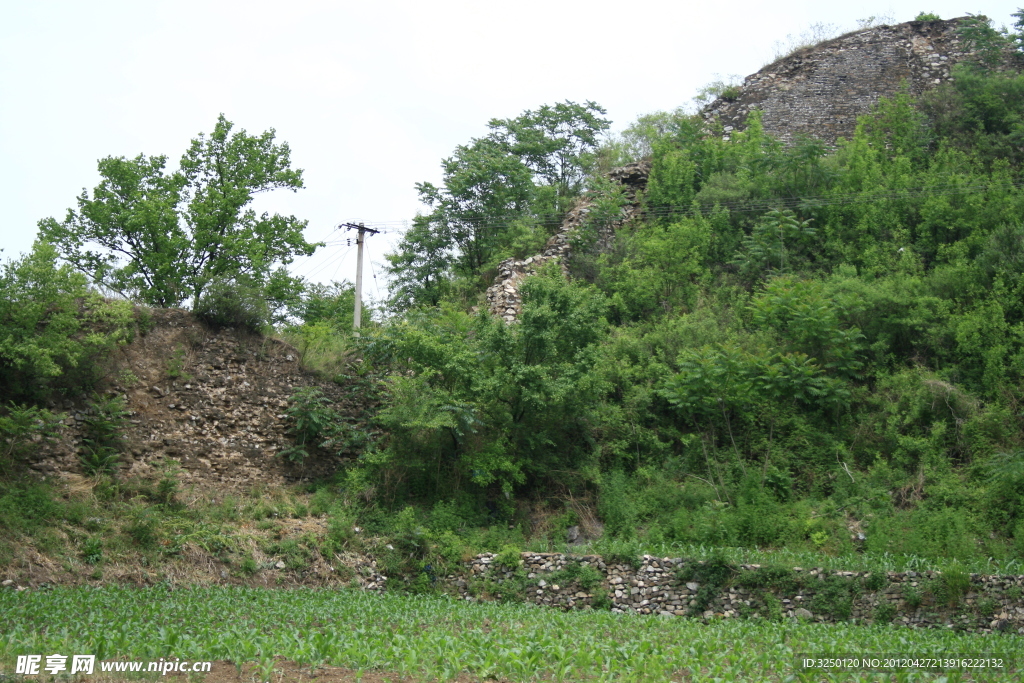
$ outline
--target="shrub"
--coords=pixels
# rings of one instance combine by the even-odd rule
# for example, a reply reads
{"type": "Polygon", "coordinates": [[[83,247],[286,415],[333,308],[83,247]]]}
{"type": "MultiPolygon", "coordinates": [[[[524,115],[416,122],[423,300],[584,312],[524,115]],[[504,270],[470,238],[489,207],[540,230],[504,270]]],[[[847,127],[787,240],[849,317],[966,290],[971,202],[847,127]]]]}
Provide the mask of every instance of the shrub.
{"type": "Polygon", "coordinates": [[[795,592],[804,582],[804,577],[789,567],[767,565],[754,570],[745,570],[740,572],[736,581],[737,585],[753,588],[765,588],[787,593],[795,592]]]}
{"type": "Polygon", "coordinates": [[[888,584],[888,577],[884,571],[875,571],[863,578],[864,588],[869,591],[877,591],[885,588],[888,584]]]}
{"type": "Polygon", "coordinates": [[[80,455],[80,461],[87,476],[103,473],[113,473],[125,444],[123,432],[127,425],[127,418],[130,414],[126,407],[125,399],[121,396],[105,397],[96,394],[87,409],[83,425],[83,434],[80,455]]]}
{"type": "Polygon", "coordinates": [[[923,592],[917,587],[912,586],[908,584],[904,584],[901,589],[905,603],[912,609],[916,609],[922,605],[923,601],[923,592]]]}
{"type": "Polygon", "coordinates": [[[546,582],[554,584],[570,584],[575,581],[582,591],[590,591],[603,582],[605,577],[594,567],[590,565],[584,566],[577,562],[570,562],[560,570],[551,573],[545,577],[546,582]]]}
{"type": "Polygon", "coordinates": [[[240,277],[231,280],[215,280],[208,284],[198,301],[194,303],[193,311],[198,318],[213,328],[237,328],[259,334],[270,324],[271,312],[262,289],[246,278],[240,277]]]}
{"type": "Polygon", "coordinates": [[[510,545],[506,545],[501,550],[494,558],[494,564],[499,567],[515,570],[519,568],[522,562],[520,549],[510,545]]]}
{"type": "Polygon", "coordinates": [[[895,604],[887,602],[883,602],[876,607],[873,617],[875,623],[890,623],[895,617],[897,612],[897,608],[895,604]]]}
{"type": "Polygon", "coordinates": [[[0,277],[0,387],[7,398],[35,400],[46,398],[51,391],[57,389],[77,394],[93,386],[101,375],[101,364],[113,347],[128,340],[133,326],[132,306],[124,301],[108,302],[90,290],[87,279],[69,266],[57,266],[57,251],[50,245],[38,241],[29,255],[4,265],[0,277]]]}
{"type": "Polygon", "coordinates": [[[700,585],[695,599],[696,605],[691,605],[690,610],[691,615],[696,616],[705,611],[710,603],[718,594],[722,588],[730,584],[737,574],[737,567],[729,562],[724,557],[716,556],[702,562],[686,562],[678,567],[674,573],[678,583],[696,582],[700,585]]]}
{"type": "Polygon", "coordinates": [[[311,454],[308,449],[317,448],[334,453],[340,453],[351,447],[358,441],[359,433],[350,426],[342,415],[333,408],[333,403],[319,388],[307,387],[296,392],[289,400],[290,404],[286,411],[291,423],[288,431],[295,437],[295,445],[279,452],[278,455],[299,463],[311,454]]]}
{"type": "Polygon", "coordinates": [[[838,620],[848,620],[852,612],[853,600],[860,587],[856,582],[840,576],[831,575],[824,578],[816,588],[817,592],[811,602],[811,609],[816,612],[830,614],[838,620]]]}
{"type": "Polygon", "coordinates": [[[10,465],[19,458],[38,446],[38,442],[55,438],[57,434],[63,415],[53,413],[45,409],[11,403],[6,407],[6,415],[0,416],[0,474],[7,472],[10,465]]]}

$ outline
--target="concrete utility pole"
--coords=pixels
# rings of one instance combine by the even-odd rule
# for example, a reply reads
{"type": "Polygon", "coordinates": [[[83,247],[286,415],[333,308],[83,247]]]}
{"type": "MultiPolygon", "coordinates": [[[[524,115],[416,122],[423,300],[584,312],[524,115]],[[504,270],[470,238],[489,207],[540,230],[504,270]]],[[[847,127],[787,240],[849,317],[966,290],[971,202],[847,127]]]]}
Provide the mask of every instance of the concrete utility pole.
{"type": "Polygon", "coordinates": [[[362,223],[356,224],[347,223],[340,227],[345,227],[350,230],[354,229],[358,231],[357,244],[357,269],[355,285],[355,295],[354,318],[353,330],[358,331],[361,326],[362,275],[364,233],[376,234],[380,231],[368,228],[362,223]]]}

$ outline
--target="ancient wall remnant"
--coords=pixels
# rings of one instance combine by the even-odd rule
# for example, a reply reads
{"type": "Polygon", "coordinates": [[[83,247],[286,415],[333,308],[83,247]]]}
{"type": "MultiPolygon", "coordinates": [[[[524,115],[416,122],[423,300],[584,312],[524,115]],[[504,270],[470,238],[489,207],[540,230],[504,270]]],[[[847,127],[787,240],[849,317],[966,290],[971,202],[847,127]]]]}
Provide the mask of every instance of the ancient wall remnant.
{"type": "MultiPolygon", "coordinates": [[[[904,81],[913,95],[950,80],[952,66],[968,57],[967,47],[958,35],[958,27],[967,17],[952,20],[912,21],[892,26],[884,25],[856,31],[795,52],[746,77],[737,96],[715,100],[700,113],[708,120],[719,120],[726,134],[743,128],[749,113],[760,109],[765,132],[787,141],[798,135],[808,135],[833,144],[839,137],[849,138],[853,134],[858,116],[868,113],[880,97],[896,95],[904,81]]],[[[1006,68],[1013,66],[1011,55],[1007,55],[1006,68]]]]}
{"type": "MultiPolygon", "coordinates": [[[[120,475],[128,477],[153,477],[171,461],[181,468],[177,475],[183,486],[246,489],[256,485],[278,485],[330,475],[344,458],[340,455],[320,454],[298,463],[276,455],[295,444],[286,413],[291,395],[304,388],[318,388],[331,400],[337,411],[364,423],[372,406],[365,398],[356,399],[342,387],[302,369],[297,350],[282,342],[231,329],[210,330],[187,311],[176,309],[152,309],[153,329],[114,352],[109,393],[123,396],[130,415],[125,432],[127,447],[120,459],[120,475]]],[[[86,413],[84,406],[70,399],[52,407],[67,414],[60,439],[42,447],[30,457],[29,467],[40,475],[57,477],[82,471],[78,455],[86,413]]],[[[345,457],[358,455],[353,448],[345,457]]]]}
{"type": "MultiPolygon", "coordinates": [[[[592,198],[584,196],[574,206],[563,221],[557,233],[550,238],[541,253],[523,260],[507,259],[498,265],[499,272],[492,285],[485,293],[488,310],[508,322],[516,321],[522,309],[522,300],[519,290],[522,279],[534,274],[547,263],[556,262],[567,275],[573,232],[585,224],[592,208],[592,198]]],[[[635,215],[640,206],[635,202],[636,193],[645,187],[650,170],[650,161],[641,161],[615,169],[609,173],[609,178],[622,186],[629,201],[623,208],[619,219],[598,226],[597,243],[594,248],[599,252],[606,251],[612,245],[615,230],[635,215]]]]}

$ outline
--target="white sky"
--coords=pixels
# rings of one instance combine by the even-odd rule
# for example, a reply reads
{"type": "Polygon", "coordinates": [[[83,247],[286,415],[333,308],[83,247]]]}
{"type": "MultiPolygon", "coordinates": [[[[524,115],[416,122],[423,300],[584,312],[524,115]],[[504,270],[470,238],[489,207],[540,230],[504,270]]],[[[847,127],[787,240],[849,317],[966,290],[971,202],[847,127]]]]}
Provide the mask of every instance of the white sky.
{"type": "MultiPolygon", "coordinates": [[[[489,118],[508,118],[546,103],[593,100],[604,106],[618,131],[642,114],[688,104],[698,88],[720,76],[752,74],[770,60],[776,44],[818,22],[853,30],[857,20],[874,15],[907,22],[924,10],[947,18],[986,13],[1002,26],[1024,0],[894,2],[887,0],[836,4],[798,0],[767,2],[623,2],[559,0],[394,2],[297,0],[287,3],[257,0],[6,1],[0,28],[0,246],[4,260],[30,249],[39,218],[64,216],[82,190],[97,185],[96,160],[106,156],[167,155],[172,167],[198,132],[210,132],[219,113],[254,135],[272,127],[291,146],[293,167],[304,169],[305,190],[260,195],[256,208],[310,220],[306,239],[324,241],[338,223],[354,221],[401,223],[420,210],[414,183],[440,180],[440,161],[458,145],[486,133],[489,118]]],[[[343,245],[324,248],[294,271],[315,280],[354,279],[355,255],[343,245]]],[[[378,276],[391,235],[369,238],[368,254],[378,276]]],[[[384,289],[370,280],[364,290],[373,298],[384,289]]]]}

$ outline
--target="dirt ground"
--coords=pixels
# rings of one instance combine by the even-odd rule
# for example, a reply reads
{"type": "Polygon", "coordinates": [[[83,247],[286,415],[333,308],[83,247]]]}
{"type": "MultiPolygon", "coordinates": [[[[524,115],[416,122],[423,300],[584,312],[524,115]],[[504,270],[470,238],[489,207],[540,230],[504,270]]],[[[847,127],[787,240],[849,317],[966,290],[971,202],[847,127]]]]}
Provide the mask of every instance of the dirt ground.
{"type": "MultiPolygon", "coordinates": [[[[25,677],[0,673],[0,681],[15,681],[19,683],[60,681],[64,683],[120,683],[126,681],[165,681],[177,683],[426,683],[437,679],[407,675],[396,672],[375,670],[359,671],[337,667],[326,666],[313,669],[307,666],[301,666],[292,661],[281,660],[275,664],[274,670],[270,677],[264,679],[258,666],[252,664],[244,665],[240,672],[233,663],[225,661],[213,662],[211,672],[199,674],[169,673],[165,676],[154,674],[122,674],[98,673],[93,675],[55,678],[47,675],[25,677]]],[[[462,673],[458,678],[448,680],[454,683],[512,683],[507,679],[482,679],[462,673]]]]}

